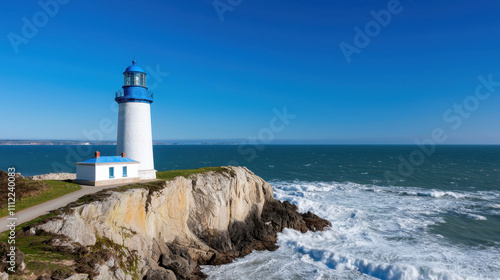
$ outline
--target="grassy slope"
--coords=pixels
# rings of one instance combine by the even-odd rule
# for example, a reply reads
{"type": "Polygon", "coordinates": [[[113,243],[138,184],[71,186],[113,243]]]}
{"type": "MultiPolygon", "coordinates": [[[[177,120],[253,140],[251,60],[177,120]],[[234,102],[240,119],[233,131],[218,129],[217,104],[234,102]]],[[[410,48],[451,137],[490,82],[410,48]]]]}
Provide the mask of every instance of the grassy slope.
{"type": "Polygon", "coordinates": [[[222,171],[227,170],[221,167],[205,167],[197,169],[176,170],[165,171],[157,172],[157,179],[167,180],[171,180],[175,178],[175,177],[182,176],[186,178],[191,174],[195,174],[202,173],[210,171],[222,171]]]}
{"type": "MultiPolygon", "coordinates": [[[[24,197],[21,199],[18,198],[16,202],[16,212],[48,201],[64,195],[81,189],[81,187],[77,184],[72,183],[63,181],[58,181],[46,180],[42,182],[46,183],[51,187],[34,196],[24,197]]],[[[8,216],[8,211],[7,207],[2,207],[0,210],[0,217],[8,216]]]]}

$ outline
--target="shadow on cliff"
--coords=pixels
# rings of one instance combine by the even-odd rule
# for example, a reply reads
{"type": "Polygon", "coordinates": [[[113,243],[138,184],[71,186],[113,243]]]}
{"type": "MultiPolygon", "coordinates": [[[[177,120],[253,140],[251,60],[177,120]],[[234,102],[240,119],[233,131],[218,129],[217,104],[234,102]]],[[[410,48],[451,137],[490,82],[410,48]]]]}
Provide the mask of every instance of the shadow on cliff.
{"type": "Polygon", "coordinates": [[[243,257],[255,250],[276,250],[277,233],[286,228],[294,229],[301,232],[314,231],[321,231],[332,224],[310,212],[302,213],[297,212],[297,207],[287,201],[284,202],[273,200],[265,202],[262,213],[259,213],[257,206],[253,206],[251,211],[245,221],[236,221],[231,223],[227,231],[216,232],[209,230],[201,232],[196,232],[196,224],[187,224],[195,234],[211,248],[208,252],[201,250],[197,247],[193,247],[172,243],[159,246],[156,256],[158,267],[150,270],[143,280],[175,279],[203,279],[207,277],[201,270],[200,265],[220,265],[230,263],[236,258],[243,257]]]}

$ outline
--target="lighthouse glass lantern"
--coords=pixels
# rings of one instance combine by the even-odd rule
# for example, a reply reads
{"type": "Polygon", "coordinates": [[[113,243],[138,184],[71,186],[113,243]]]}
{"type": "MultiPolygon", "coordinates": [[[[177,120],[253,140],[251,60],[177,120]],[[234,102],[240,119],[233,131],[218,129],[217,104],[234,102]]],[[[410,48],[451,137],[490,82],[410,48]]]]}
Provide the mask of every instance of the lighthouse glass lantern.
{"type": "Polygon", "coordinates": [[[124,86],[139,86],[146,87],[146,81],[145,77],[146,75],[145,73],[135,72],[125,72],[124,75],[124,86]]]}

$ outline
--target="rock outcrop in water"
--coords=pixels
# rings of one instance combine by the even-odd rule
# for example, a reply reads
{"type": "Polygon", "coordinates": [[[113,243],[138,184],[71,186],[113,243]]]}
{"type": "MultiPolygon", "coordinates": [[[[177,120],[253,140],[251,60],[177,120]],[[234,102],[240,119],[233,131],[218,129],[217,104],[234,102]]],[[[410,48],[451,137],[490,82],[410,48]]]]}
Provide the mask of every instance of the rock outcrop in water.
{"type": "Polygon", "coordinates": [[[311,213],[299,214],[295,206],[287,202],[276,201],[273,197],[273,187],[244,167],[225,167],[218,171],[214,171],[192,175],[188,178],[178,177],[173,180],[160,183],[154,188],[133,188],[122,191],[104,191],[95,195],[96,199],[90,203],[66,208],[63,214],[42,223],[24,229],[24,234],[33,235],[51,234],[58,237],[50,240],[55,249],[76,252],[80,257],[75,263],[75,272],[88,274],[91,279],[202,279],[206,277],[200,270],[199,265],[211,264],[216,265],[231,262],[234,258],[244,256],[254,250],[276,250],[276,234],[285,228],[292,228],[303,232],[321,230],[330,225],[328,221],[322,219],[311,213]]]}

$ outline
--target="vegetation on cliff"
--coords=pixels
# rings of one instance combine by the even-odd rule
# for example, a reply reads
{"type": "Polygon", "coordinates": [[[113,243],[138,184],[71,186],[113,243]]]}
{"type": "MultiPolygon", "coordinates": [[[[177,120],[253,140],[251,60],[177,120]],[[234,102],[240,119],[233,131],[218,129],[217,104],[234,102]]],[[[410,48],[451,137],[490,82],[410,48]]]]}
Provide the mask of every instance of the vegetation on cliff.
{"type": "Polygon", "coordinates": [[[177,177],[181,176],[185,178],[187,178],[191,175],[196,174],[198,174],[211,171],[219,172],[223,172],[228,171],[222,167],[202,167],[204,168],[193,169],[179,170],[175,170],[163,171],[157,172],[157,179],[166,180],[171,180],[177,177]]]}
{"type": "MultiPolygon", "coordinates": [[[[81,189],[79,185],[66,181],[60,181],[50,180],[36,181],[27,179],[17,174],[15,182],[16,184],[15,190],[16,200],[16,212],[26,209],[35,205],[40,204],[59,197],[75,191],[81,189]]],[[[5,198],[0,201],[0,217],[8,216],[7,199],[6,201],[8,189],[6,187],[2,187],[0,190],[0,197],[5,198]]],[[[5,186],[7,186],[8,180],[8,173],[0,169],[0,186],[5,186]]]]}

